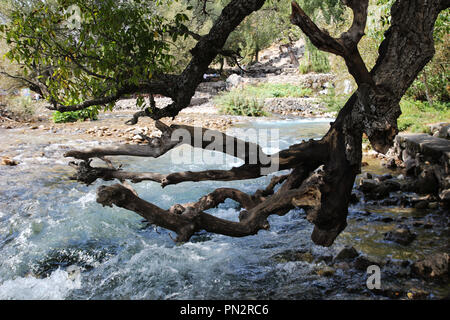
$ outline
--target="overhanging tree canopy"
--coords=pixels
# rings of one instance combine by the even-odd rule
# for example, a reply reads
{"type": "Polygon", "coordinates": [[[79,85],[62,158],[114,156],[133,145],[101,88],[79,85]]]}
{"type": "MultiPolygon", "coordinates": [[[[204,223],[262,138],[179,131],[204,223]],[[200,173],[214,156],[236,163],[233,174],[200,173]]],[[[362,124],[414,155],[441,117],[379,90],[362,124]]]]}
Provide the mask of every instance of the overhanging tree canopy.
{"type": "Polygon", "coordinates": [[[170,1],[138,1],[128,2],[83,0],[69,1],[58,0],[55,7],[43,5],[26,14],[15,12],[9,25],[4,27],[8,40],[13,46],[9,57],[23,63],[30,72],[36,73],[31,87],[50,99],[53,110],[66,111],[78,110],[95,105],[107,105],[135,93],[159,94],[172,98],[173,104],[159,110],[153,102],[129,122],[135,125],[141,116],[151,117],[163,135],[159,138],[148,138],[148,145],[119,145],[67,152],[65,156],[82,160],[71,164],[77,168],[77,180],[90,184],[97,179],[118,179],[122,184],[99,187],[97,202],[103,205],[114,205],[136,212],[152,223],[178,233],[177,241],[187,241],[196,232],[201,230],[238,237],[256,234],[260,229],[269,229],[268,216],[274,214],[283,215],[296,207],[303,208],[309,221],[315,225],[311,240],[320,245],[330,246],[345,227],[352,187],[356,176],[360,171],[362,134],[366,133],[372,145],[378,151],[386,153],[398,131],[397,119],[400,114],[399,101],[418,74],[434,54],[433,29],[438,14],[449,6],[450,0],[397,0],[391,8],[391,24],[379,49],[379,57],[374,68],[369,71],[362,59],[357,46],[365,32],[369,0],[342,0],[341,3],[353,10],[353,22],[350,28],[338,38],[332,37],[313,22],[297,3],[292,3],[291,22],[300,28],[317,48],[343,57],[350,72],[358,84],[358,89],[349,99],[326,135],[321,140],[312,140],[295,145],[272,156],[265,155],[260,147],[217,132],[211,134],[225,143],[246,145],[244,153],[224,148],[225,152],[243,160],[244,165],[228,170],[213,170],[164,174],[150,172],[136,173],[115,169],[106,157],[120,155],[158,157],[186,142],[196,148],[208,148],[212,142],[195,143],[195,139],[173,140],[173,134],[178,128],[193,133],[197,128],[186,126],[166,125],[160,120],[165,117],[174,117],[189,104],[208,67],[218,54],[227,54],[223,49],[229,35],[248,16],[262,7],[265,0],[232,0],[224,8],[206,35],[192,33],[182,22],[187,18],[182,12],[170,20],[159,14],[160,6],[168,5],[170,1]],[[277,170],[291,169],[290,174],[274,177],[267,188],[250,195],[236,189],[220,188],[194,203],[175,205],[168,210],[164,210],[140,198],[126,182],[157,181],[163,186],[190,181],[218,180],[225,181],[257,178],[270,172],[267,168],[276,161],[277,170]],[[189,52],[192,59],[181,73],[172,73],[167,41],[176,41],[179,36],[192,37],[198,42],[189,52]],[[237,200],[245,210],[241,212],[238,222],[224,220],[204,212],[228,199],[237,200]],[[81,10],[82,24],[76,28],[66,28],[62,22],[70,13],[63,14],[61,9],[76,3],[81,10]],[[96,168],[90,165],[90,159],[95,157],[105,160],[109,167],[96,168]],[[256,164],[250,160],[257,150],[256,164]]]}

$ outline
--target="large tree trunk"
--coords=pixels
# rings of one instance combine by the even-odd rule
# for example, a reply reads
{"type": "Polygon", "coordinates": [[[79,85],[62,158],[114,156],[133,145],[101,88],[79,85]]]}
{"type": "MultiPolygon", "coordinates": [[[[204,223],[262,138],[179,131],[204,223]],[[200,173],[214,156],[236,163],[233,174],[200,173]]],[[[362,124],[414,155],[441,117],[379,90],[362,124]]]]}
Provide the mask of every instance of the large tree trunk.
{"type": "MultiPolygon", "coordinates": [[[[301,29],[319,49],[342,56],[358,85],[358,89],[346,103],[328,132],[320,141],[313,140],[292,146],[270,157],[262,153],[261,148],[248,144],[245,154],[228,153],[245,161],[245,165],[229,170],[210,170],[202,172],[184,172],[165,175],[157,173],[133,173],[116,170],[104,156],[124,155],[158,157],[183,143],[187,143],[198,148],[208,148],[209,143],[196,144],[193,140],[173,141],[170,137],[175,127],[168,127],[158,121],[158,127],[163,133],[161,138],[149,139],[148,146],[119,146],[67,152],[67,156],[81,159],[81,163],[72,163],[78,170],[76,179],[90,184],[97,179],[140,182],[147,180],[157,181],[164,186],[189,181],[218,180],[224,181],[250,179],[274,172],[268,169],[276,162],[276,170],[293,169],[287,176],[275,177],[266,189],[257,191],[253,196],[234,189],[221,188],[193,203],[174,206],[167,211],[143,200],[127,184],[99,187],[97,201],[103,205],[115,205],[135,212],[154,224],[178,233],[177,241],[187,241],[196,232],[202,230],[237,237],[252,235],[270,227],[266,217],[272,214],[284,215],[296,207],[305,209],[308,220],[315,225],[311,238],[315,243],[324,246],[330,246],[346,225],[349,201],[355,178],[360,171],[362,153],[361,148],[362,134],[366,133],[373,147],[383,153],[389,149],[398,130],[397,119],[400,114],[399,102],[407,89],[434,53],[433,27],[439,12],[449,6],[449,0],[397,0],[393,6],[391,25],[379,50],[380,55],[374,68],[369,73],[360,55],[357,46],[364,33],[367,16],[368,0],[357,1],[347,0],[342,2],[353,10],[354,20],[350,29],[338,38],[333,38],[326,32],[319,29],[294,1],[291,21],[301,29]],[[245,210],[240,213],[239,222],[226,221],[203,212],[223,202],[227,197],[240,203],[245,210]],[[92,168],[89,163],[91,157],[98,157],[107,161],[109,168],[92,168]],[[256,157],[249,150],[257,150],[257,163],[250,162],[256,157]],[[283,185],[274,193],[277,184],[283,185]]],[[[178,97],[180,101],[190,101],[196,86],[191,83],[185,83],[186,89],[181,83],[178,89],[188,96],[178,97]]],[[[228,27],[227,18],[235,22],[239,20],[229,10],[217,20],[228,27]]],[[[197,73],[195,66],[207,67],[207,63],[194,60],[190,72],[197,73]]],[[[252,1],[253,7],[246,10],[247,14],[259,8],[262,2],[252,1]]],[[[211,61],[215,52],[209,50],[205,61],[211,61]]],[[[238,139],[224,135],[222,139],[239,143],[238,139]]],[[[220,47],[226,39],[216,35],[220,47]]],[[[185,74],[185,81],[191,81],[194,76],[185,74]]],[[[195,128],[184,126],[185,131],[192,132],[195,128]]],[[[199,45],[193,54],[203,46],[199,45]]],[[[233,1],[234,6],[240,1],[233,1]]],[[[170,116],[175,115],[170,109],[170,116]]]]}

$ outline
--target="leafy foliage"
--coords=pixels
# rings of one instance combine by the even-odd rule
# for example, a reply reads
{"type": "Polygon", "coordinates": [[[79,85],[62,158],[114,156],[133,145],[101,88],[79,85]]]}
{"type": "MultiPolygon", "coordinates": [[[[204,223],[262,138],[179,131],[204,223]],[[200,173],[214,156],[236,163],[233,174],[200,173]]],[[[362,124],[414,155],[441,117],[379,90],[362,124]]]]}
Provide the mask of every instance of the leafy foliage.
{"type": "Polygon", "coordinates": [[[427,101],[432,104],[436,101],[445,102],[450,102],[450,75],[449,71],[450,51],[450,9],[442,11],[441,13],[436,21],[433,35],[436,49],[436,52],[432,60],[422,71],[406,93],[407,97],[417,100],[423,101],[427,101]]]}
{"type": "Polygon", "coordinates": [[[312,72],[321,73],[328,73],[331,69],[327,53],[319,50],[313,46],[311,42],[308,39],[306,42],[306,48],[305,55],[301,62],[299,66],[299,72],[303,74],[312,72]]]}
{"type": "Polygon", "coordinates": [[[232,50],[239,52],[242,58],[242,63],[247,64],[258,61],[259,52],[268,47],[277,41],[286,42],[299,38],[300,32],[296,27],[291,24],[289,20],[290,8],[290,1],[284,0],[278,1],[267,1],[261,9],[245,19],[241,24],[230,36],[227,42],[226,47],[232,50]]]}
{"type": "Polygon", "coordinates": [[[63,112],[55,111],[53,114],[53,121],[56,123],[60,123],[75,122],[79,120],[84,121],[88,119],[93,120],[97,120],[98,118],[99,111],[98,107],[94,106],[92,106],[85,109],[76,111],[63,112]]]}
{"type": "Polygon", "coordinates": [[[29,9],[15,10],[11,13],[9,23],[0,27],[11,50],[5,55],[11,60],[24,65],[24,74],[36,79],[47,92],[49,100],[69,105],[78,103],[93,97],[113,95],[121,88],[148,81],[155,74],[172,71],[173,58],[169,49],[169,41],[176,41],[179,36],[187,37],[183,22],[188,19],[185,13],[176,14],[172,20],[168,20],[159,13],[164,5],[166,9],[174,0],[147,1],[143,0],[125,1],[106,0],[102,1],[90,0],[57,0],[45,2],[33,1],[29,9]]]}

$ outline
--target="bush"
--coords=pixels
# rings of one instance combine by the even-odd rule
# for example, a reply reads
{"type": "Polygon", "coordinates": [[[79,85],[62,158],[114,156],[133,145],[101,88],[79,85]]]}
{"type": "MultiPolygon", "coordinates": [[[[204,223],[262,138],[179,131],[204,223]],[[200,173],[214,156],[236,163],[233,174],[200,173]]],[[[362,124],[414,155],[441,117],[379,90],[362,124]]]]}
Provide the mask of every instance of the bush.
{"type": "Polygon", "coordinates": [[[97,120],[99,112],[98,107],[94,106],[92,106],[82,110],[63,112],[55,111],[53,114],[53,121],[56,123],[60,123],[75,122],[79,120],[84,121],[88,119],[93,120],[97,120]]]}
{"type": "Polygon", "coordinates": [[[259,116],[265,116],[269,115],[263,110],[263,105],[259,99],[253,98],[248,98],[242,97],[238,95],[231,95],[222,100],[222,105],[220,108],[220,112],[223,114],[237,115],[258,117],[259,116]]]}

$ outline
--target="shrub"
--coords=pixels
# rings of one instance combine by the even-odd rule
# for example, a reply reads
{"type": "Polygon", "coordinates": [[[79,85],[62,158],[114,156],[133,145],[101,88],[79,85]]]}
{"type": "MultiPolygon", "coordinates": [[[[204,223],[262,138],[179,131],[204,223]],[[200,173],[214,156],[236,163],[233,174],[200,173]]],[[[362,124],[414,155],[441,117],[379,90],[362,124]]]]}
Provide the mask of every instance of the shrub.
{"type": "Polygon", "coordinates": [[[224,114],[236,115],[257,117],[260,116],[267,116],[268,114],[264,111],[263,106],[259,99],[253,98],[248,98],[242,97],[238,95],[231,95],[222,100],[222,105],[220,108],[220,112],[224,114]]]}
{"type": "Polygon", "coordinates": [[[56,123],[60,123],[75,122],[79,120],[84,121],[87,119],[93,120],[97,120],[99,112],[98,107],[94,106],[92,106],[82,110],[63,112],[55,111],[53,114],[53,121],[56,123]]]}

